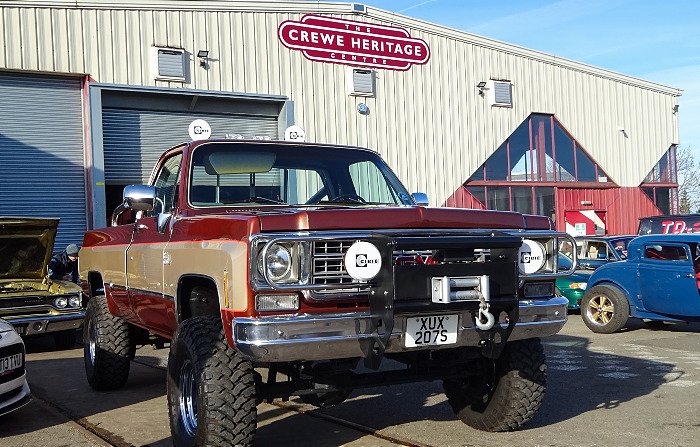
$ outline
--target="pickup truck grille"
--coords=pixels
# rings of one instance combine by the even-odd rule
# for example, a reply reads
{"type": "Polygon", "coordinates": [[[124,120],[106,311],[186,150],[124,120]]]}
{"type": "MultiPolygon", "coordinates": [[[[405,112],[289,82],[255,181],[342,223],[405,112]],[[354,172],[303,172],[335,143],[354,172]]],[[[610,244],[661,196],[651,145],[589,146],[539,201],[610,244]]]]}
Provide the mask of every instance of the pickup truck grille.
{"type": "MultiPolygon", "coordinates": [[[[312,258],[312,284],[329,284],[327,285],[347,284],[351,287],[344,292],[360,291],[365,288],[364,284],[356,281],[348,274],[344,267],[344,254],[356,240],[340,240],[326,241],[313,241],[312,258]]],[[[413,250],[394,250],[393,255],[394,265],[439,264],[433,258],[433,250],[427,250],[417,251],[413,250]]],[[[320,290],[315,292],[321,294],[342,292],[335,288],[334,290],[320,290]]]]}
{"type": "Polygon", "coordinates": [[[332,241],[314,241],[312,252],[312,284],[348,284],[353,283],[353,280],[343,267],[343,260],[345,252],[348,250],[354,241],[352,240],[336,240],[332,241]]]}
{"type": "MultiPolygon", "coordinates": [[[[313,241],[312,258],[312,284],[351,284],[355,281],[348,274],[343,265],[345,253],[356,240],[340,240],[326,241],[313,241]]],[[[418,251],[414,250],[394,250],[393,255],[393,261],[395,265],[439,264],[433,257],[433,250],[418,251]]],[[[476,262],[488,261],[488,250],[477,250],[476,262]]]]}

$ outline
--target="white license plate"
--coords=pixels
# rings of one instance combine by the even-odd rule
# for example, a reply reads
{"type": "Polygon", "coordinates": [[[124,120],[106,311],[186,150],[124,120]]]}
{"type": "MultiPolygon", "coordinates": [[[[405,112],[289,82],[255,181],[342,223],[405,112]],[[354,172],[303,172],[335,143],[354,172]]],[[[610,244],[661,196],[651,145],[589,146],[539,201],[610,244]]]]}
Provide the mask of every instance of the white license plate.
{"type": "Polygon", "coordinates": [[[458,315],[440,315],[436,316],[423,316],[409,317],[406,321],[405,344],[406,347],[441,345],[453,344],[457,342],[458,315]]]}
{"type": "Polygon", "coordinates": [[[0,375],[4,375],[6,372],[10,372],[22,366],[22,353],[18,353],[13,355],[5,357],[0,358],[0,375]]]}

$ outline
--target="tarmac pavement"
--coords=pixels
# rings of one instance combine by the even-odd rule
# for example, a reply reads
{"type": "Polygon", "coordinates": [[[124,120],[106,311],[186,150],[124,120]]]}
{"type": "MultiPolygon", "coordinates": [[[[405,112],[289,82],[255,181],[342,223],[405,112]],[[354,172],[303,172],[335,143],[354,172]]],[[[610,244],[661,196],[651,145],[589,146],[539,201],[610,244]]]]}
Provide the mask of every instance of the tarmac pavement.
{"type": "MultiPolygon", "coordinates": [[[[544,340],[548,369],[548,381],[545,400],[537,416],[519,431],[508,433],[488,433],[472,429],[457,420],[446,401],[439,382],[392,386],[354,391],[348,401],[336,407],[319,409],[294,400],[288,403],[262,404],[258,407],[257,446],[345,446],[360,447],[396,445],[480,447],[525,446],[697,446],[700,436],[700,324],[668,324],[660,328],[649,328],[635,319],[620,333],[605,335],[591,333],[583,324],[579,315],[570,315],[570,320],[559,335],[544,340]]],[[[5,446],[104,446],[171,446],[165,391],[165,364],[167,349],[158,350],[148,347],[139,349],[125,389],[109,392],[92,391],[85,378],[82,348],[57,352],[48,338],[28,341],[27,372],[35,400],[26,407],[0,419],[0,445],[5,446]]]]}

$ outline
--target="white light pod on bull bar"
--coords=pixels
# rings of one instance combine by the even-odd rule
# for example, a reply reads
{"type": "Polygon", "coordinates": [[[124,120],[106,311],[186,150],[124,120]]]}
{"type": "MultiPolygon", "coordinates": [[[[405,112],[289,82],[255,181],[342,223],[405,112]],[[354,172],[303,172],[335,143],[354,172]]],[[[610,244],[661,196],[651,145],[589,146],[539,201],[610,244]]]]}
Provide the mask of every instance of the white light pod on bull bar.
{"type": "Polygon", "coordinates": [[[539,242],[529,239],[523,239],[518,255],[518,264],[520,272],[524,274],[533,274],[539,271],[544,266],[546,259],[546,254],[545,247],[539,242]]]}

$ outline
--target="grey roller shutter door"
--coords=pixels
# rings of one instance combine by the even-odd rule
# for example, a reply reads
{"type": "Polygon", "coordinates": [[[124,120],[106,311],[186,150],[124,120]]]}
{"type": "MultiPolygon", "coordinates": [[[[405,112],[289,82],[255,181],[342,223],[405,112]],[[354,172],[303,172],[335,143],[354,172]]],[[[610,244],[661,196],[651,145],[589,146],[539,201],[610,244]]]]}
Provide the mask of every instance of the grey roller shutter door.
{"type": "Polygon", "coordinates": [[[267,116],[210,114],[196,114],[116,108],[103,108],[102,118],[105,174],[105,183],[111,185],[139,184],[147,182],[157,160],[165,150],[180,143],[190,140],[188,133],[189,125],[194,119],[205,119],[212,128],[211,139],[225,138],[227,134],[238,134],[250,139],[257,136],[277,139],[278,127],[278,119],[267,116]]]}
{"type": "Polygon", "coordinates": [[[63,250],[68,243],[82,244],[87,222],[83,136],[83,117],[81,87],[81,80],[76,78],[0,73],[0,214],[33,217],[60,217],[55,251],[63,250]]]}

